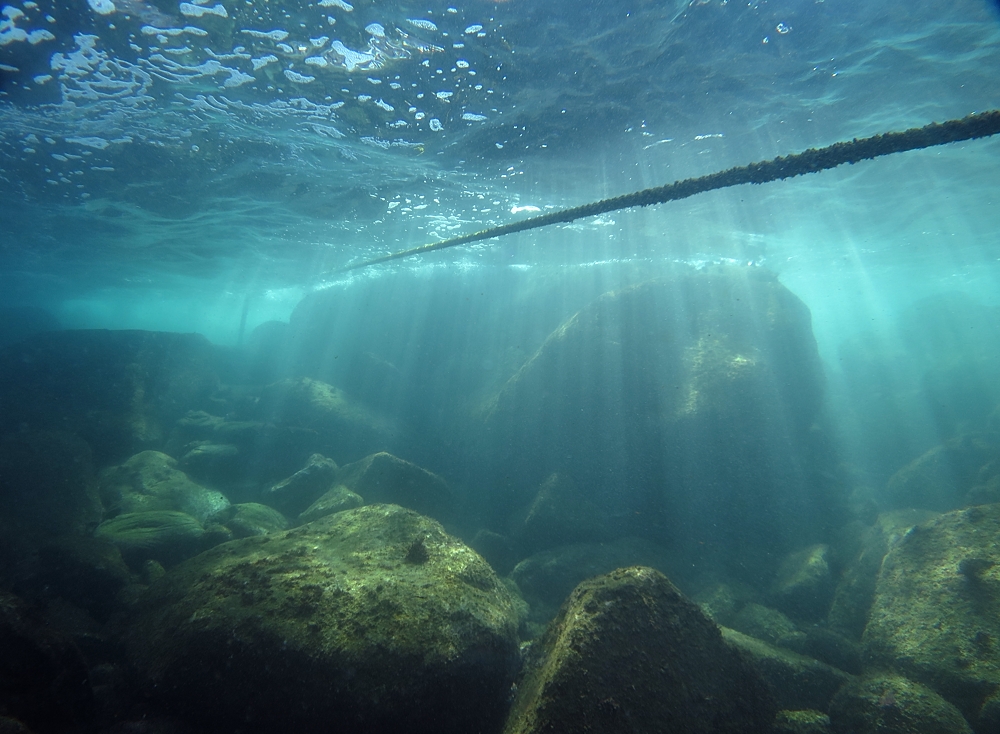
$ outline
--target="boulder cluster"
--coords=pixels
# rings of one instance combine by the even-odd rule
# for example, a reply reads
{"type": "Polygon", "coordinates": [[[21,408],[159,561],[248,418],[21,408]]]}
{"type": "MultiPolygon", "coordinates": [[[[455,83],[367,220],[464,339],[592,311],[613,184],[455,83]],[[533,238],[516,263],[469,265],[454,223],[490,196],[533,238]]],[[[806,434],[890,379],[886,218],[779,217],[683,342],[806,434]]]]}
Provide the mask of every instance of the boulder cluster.
{"type": "Polygon", "coordinates": [[[1000,435],[987,426],[955,437],[901,467],[875,495],[856,486],[834,452],[823,417],[824,380],[806,307],[772,276],[721,267],[633,285],[584,303],[527,351],[492,361],[487,376],[458,367],[452,384],[440,379],[444,356],[430,352],[406,363],[391,329],[383,342],[372,329],[337,342],[336,293],[309,296],[287,325],[267,325],[242,349],[219,348],[194,334],[52,330],[0,348],[0,732],[351,732],[524,734],[549,732],[984,733],[1000,731],[1000,435]]]}

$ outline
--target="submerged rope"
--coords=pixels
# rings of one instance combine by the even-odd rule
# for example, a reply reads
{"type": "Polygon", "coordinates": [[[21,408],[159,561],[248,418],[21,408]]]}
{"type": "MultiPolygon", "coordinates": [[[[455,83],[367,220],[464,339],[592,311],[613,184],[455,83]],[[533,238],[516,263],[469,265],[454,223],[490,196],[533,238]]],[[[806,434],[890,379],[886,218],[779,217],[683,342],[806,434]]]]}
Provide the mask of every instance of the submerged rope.
{"type": "Polygon", "coordinates": [[[941,123],[933,123],[922,127],[841,142],[825,147],[738,167],[699,177],[677,181],[673,183],[538,216],[390,254],[344,267],[338,272],[346,272],[394,260],[519,232],[629,208],[648,206],[686,198],[696,194],[743,184],[760,184],[820,171],[892,154],[991,136],[1000,133],[1000,110],[992,110],[941,123]]]}

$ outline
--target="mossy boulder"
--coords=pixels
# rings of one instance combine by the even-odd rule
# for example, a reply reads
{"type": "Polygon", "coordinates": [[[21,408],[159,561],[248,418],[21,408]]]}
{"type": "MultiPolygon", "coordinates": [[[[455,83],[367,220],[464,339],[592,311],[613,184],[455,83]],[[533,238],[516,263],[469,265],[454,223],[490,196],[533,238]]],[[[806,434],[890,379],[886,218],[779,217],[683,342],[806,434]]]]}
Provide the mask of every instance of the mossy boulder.
{"type": "Polygon", "coordinates": [[[776,717],[773,730],[773,734],[830,734],[831,730],[829,716],[819,711],[806,709],[806,710],[780,710],[776,717]]]}
{"type": "Polygon", "coordinates": [[[206,547],[206,530],[196,518],[181,512],[161,510],[121,514],[100,524],[95,532],[96,537],[114,544],[119,550],[125,560],[135,567],[141,562],[151,559],[167,564],[172,564],[196,554],[206,547]]]}
{"type": "Polygon", "coordinates": [[[932,690],[923,685],[894,674],[877,674],[850,682],[837,693],[830,706],[831,727],[834,734],[972,734],[972,729],[957,709],[932,690]]]}
{"type": "Polygon", "coordinates": [[[231,531],[234,538],[250,537],[283,531],[289,528],[289,521],[284,515],[272,507],[258,503],[239,503],[231,506],[229,511],[220,516],[216,516],[215,520],[221,523],[231,531]]]}
{"type": "Polygon", "coordinates": [[[295,516],[301,513],[331,488],[337,478],[338,468],[336,462],[318,453],[312,455],[303,467],[292,475],[275,484],[264,492],[262,498],[263,502],[274,507],[291,516],[295,516]]]}
{"type": "Polygon", "coordinates": [[[397,504],[442,521],[450,518],[453,509],[451,492],[446,482],[438,475],[386,452],[380,452],[343,467],[338,476],[338,482],[362,497],[369,503],[386,503],[397,504]]]}
{"type": "Polygon", "coordinates": [[[326,492],[298,516],[299,523],[308,523],[328,515],[362,506],[365,502],[362,497],[341,484],[337,484],[326,492]]]}
{"type": "Polygon", "coordinates": [[[106,508],[113,514],[155,511],[165,510],[186,513],[202,523],[231,504],[221,492],[204,487],[192,481],[178,468],[176,459],[157,451],[144,451],[132,457],[122,464],[105,470],[100,477],[100,492],[106,508]]]}
{"type": "Polygon", "coordinates": [[[523,734],[547,732],[676,732],[724,734],[728,732],[768,731],[777,709],[765,683],[739,653],[726,645],[717,626],[657,570],[632,566],[585,582],[575,589],[539,644],[538,657],[521,686],[504,730],[505,734],[523,734]]]}
{"type": "Polygon", "coordinates": [[[805,709],[826,710],[830,701],[839,688],[851,680],[852,676],[845,672],[827,664],[784,648],[778,647],[731,629],[722,628],[723,636],[727,643],[738,649],[770,686],[780,707],[788,709],[805,709]]]}
{"type": "Polygon", "coordinates": [[[510,594],[481,557],[443,531],[438,523],[396,505],[372,505],[332,515],[283,533],[237,540],[212,549],[174,569],[141,598],[125,642],[134,662],[147,675],[153,694],[174,711],[190,714],[211,727],[252,732],[328,732],[333,725],[347,731],[468,733],[497,727],[519,659],[515,608],[510,594]]]}
{"type": "Polygon", "coordinates": [[[891,670],[934,689],[974,723],[985,700],[1000,690],[1000,548],[995,540],[1000,536],[1000,505],[992,504],[951,512],[909,530],[903,538],[890,549],[883,562],[868,623],[863,638],[863,661],[867,670],[891,670]]]}
{"type": "Polygon", "coordinates": [[[831,608],[826,620],[830,628],[856,640],[860,639],[868,620],[869,612],[874,597],[877,580],[883,559],[889,548],[901,539],[912,526],[931,520],[935,515],[932,511],[910,509],[881,513],[874,524],[864,534],[861,541],[861,547],[854,558],[850,560],[837,582],[831,608]]]}

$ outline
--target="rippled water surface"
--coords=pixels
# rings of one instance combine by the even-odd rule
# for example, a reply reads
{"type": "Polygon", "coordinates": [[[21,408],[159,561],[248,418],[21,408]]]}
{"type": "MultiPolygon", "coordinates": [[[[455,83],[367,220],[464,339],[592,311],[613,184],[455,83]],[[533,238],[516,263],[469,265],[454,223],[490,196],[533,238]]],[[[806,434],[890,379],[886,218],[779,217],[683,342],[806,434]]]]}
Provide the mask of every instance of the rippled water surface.
{"type": "MultiPolygon", "coordinates": [[[[182,312],[226,292],[233,302],[212,308],[236,309],[247,289],[267,294],[278,316],[305,290],[337,280],[337,267],[545,211],[855,137],[957,117],[1000,105],[1000,18],[987,1],[929,2],[830,0],[538,2],[534,0],[443,2],[147,0],[24,0],[3,5],[0,27],[0,269],[6,292],[16,300],[55,302],[84,326],[112,320],[107,302],[152,289],[175,304],[173,325],[212,332],[212,325],[182,312]]],[[[652,209],[615,215],[434,256],[416,264],[558,267],[624,259],[741,258],[784,272],[821,318],[831,292],[813,287],[860,256],[870,268],[923,267],[932,277],[969,256],[996,233],[998,142],[977,141],[761,187],[745,187],[652,209]]]]}

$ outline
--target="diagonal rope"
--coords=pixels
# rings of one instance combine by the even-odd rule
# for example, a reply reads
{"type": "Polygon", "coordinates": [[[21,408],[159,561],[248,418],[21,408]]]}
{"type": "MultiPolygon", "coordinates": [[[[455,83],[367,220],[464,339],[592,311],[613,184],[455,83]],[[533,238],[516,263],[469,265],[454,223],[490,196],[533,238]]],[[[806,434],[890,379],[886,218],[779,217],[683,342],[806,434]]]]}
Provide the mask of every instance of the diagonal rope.
{"type": "Polygon", "coordinates": [[[1000,134],[1000,110],[992,110],[941,123],[932,123],[922,127],[841,142],[818,149],[808,149],[803,152],[718,172],[546,214],[390,254],[344,267],[337,272],[346,272],[382,263],[506,235],[634,207],[643,207],[686,198],[697,194],[744,184],[760,184],[825,170],[882,156],[1000,134]]]}

